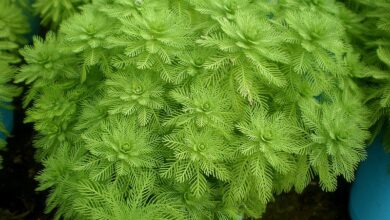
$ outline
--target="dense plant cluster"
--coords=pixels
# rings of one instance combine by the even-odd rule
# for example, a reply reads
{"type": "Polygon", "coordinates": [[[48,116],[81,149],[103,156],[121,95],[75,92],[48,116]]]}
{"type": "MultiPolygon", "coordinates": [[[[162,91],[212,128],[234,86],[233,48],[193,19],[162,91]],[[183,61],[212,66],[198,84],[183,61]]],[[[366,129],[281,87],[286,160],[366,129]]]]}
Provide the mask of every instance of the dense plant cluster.
{"type": "MultiPolygon", "coordinates": [[[[356,33],[362,22],[354,12],[336,1],[316,1],[186,0],[94,0],[92,4],[85,5],[82,10],[62,23],[58,33],[50,33],[43,39],[36,37],[33,44],[20,51],[27,63],[16,76],[16,82],[24,82],[30,86],[24,105],[32,104],[27,113],[26,122],[33,122],[38,133],[35,144],[45,168],[37,178],[40,182],[40,190],[50,189],[47,212],[56,209],[57,216],[69,219],[237,219],[239,215],[259,216],[275,193],[293,189],[300,192],[318,175],[322,189],[329,191],[336,189],[338,175],[352,182],[356,165],[365,158],[365,142],[370,136],[368,130],[372,113],[365,104],[367,98],[358,85],[362,78],[374,78],[380,76],[379,71],[370,70],[360,59],[361,50],[356,50],[356,33]]],[[[47,17],[57,23],[63,15],[47,9],[47,17]]],[[[60,1],[77,3],[82,1],[60,1]]]]}
{"type": "Polygon", "coordinates": [[[372,79],[364,81],[367,93],[367,101],[366,101],[372,110],[373,114],[372,122],[375,123],[376,132],[384,131],[384,143],[386,148],[390,149],[390,71],[390,15],[388,12],[390,9],[390,2],[383,0],[376,1],[368,0],[357,0],[349,2],[348,6],[357,13],[361,14],[361,21],[356,29],[361,32],[353,37],[355,41],[362,51],[362,61],[366,64],[367,72],[373,72],[372,79]]]}
{"type": "MultiPolygon", "coordinates": [[[[0,75],[0,109],[11,109],[11,103],[14,97],[20,95],[20,89],[14,85],[10,84],[13,79],[16,69],[15,65],[21,61],[17,51],[21,45],[27,43],[24,35],[29,31],[27,19],[22,13],[20,6],[16,2],[9,0],[4,0],[0,2],[0,75]]],[[[9,134],[3,122],[3,117],[0,112],[0,132],[5,135],[9,134]]],[[[0,150],[4,149],[6,142],[3,136],[0,139],[0,150]]],[[[0,168],[2,159],[0,155],[0,168]]]]}

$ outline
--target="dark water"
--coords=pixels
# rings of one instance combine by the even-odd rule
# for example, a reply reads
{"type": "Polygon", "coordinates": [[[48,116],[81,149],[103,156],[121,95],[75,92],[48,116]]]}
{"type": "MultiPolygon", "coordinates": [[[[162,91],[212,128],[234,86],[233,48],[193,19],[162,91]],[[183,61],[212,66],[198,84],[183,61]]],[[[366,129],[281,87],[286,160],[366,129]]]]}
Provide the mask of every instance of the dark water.
{"type": "Polygon", "coordinates": [[[338,189],[334,192],[330,192],[326,193],[320,190],[320,188],[316,182],[312,182],[301,195],[293,192],[281,194],[277,197],[275,202],[270,203],[267,207],[266,212],[263,217],[264,220],[349,220],[350,218],[348,212],[348,203],[349,193],[351,185],[340,179],[338,186],[338,189]]]}
{"type": "Polygon", "coordinates": [[[41,168],[40,164],[34,160],[34,148],[32,147],[33,135],[33,128],[31,124],[23,124],[24,112],[21,106],[21,100],[15,100],[15,119],[13,136],[8,138],[8,142],[7,151],[0,153],[3,157],[3,168],[0,172],[0,220],[23,219],[35,219],[33,220],[53,219],[44,213],[45,193],[35,191],[37,183],[34,179],[34,177],[41,168]]]}

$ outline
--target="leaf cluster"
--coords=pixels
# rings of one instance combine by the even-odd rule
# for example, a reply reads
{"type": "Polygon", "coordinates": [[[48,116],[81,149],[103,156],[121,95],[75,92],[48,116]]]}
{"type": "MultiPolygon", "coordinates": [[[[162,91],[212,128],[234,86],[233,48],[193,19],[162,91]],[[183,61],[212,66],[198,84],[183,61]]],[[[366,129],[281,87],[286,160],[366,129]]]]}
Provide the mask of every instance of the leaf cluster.
{"type": "Polygon", "coordinates": [[[383,129],[385,134],[383,140],[386,149],[390,149],[388,131],[389,133],[390,117],[390,17],[387,11],[390,9],[390,4],[386,1],[355,0],[348,2],[348,5],[353,11],[362,15],[362,22],[357,24],[360,30],[362,30],[360,37],[356,37],[355,41],[361,49],[363,54],[362,59],[366,71],[372,74],[364,75],[365,81],[361,84],[365,87],[366,95],[366,102],[373,113],[372,117],[373,129],[376,135],[383,129]]]}
{"type": "Polygon", "coordinates": [[[33,122],[38,133],[35,144],[45,167],[38,177],[42,189],[50,189],[52,193],[48,196],[48,212],[57,207],[57,218],[76,219],[235,219],[240,215],[260,216],[267,202],[272,200],[275,193],[292,190],[300,192],[318,175],[322,189],[329,191],[336,189],[338,175],[352,182],[355,168],[365,157],[365,148],[373,113],[365,105],[367,97],[359,86],[362,77],[381,77],[379,70],[361,73],[362,67],[370,69],[360,58],[360,50],[355,48],[350,27],[358,27],[359,19],[348,20],[356,15],[344,5],[331,1],[303,1],[299,4],[291,0],[261,2],[230,0],[169,0],[165,1],[96,0],[62,23],[57,34],[49,33],[44,40],[36,37],[33,45],[21,51],[27,62],[15,77],[18,82],[24,82],[30,86],[25,101],[33,104],[27,113],[26,122],[33,122]]]}
{"type": "MultiPolygon", "coordinates": [[[[28,21],[26,17],[23,13],[21,6],[17,1],[5,0],[0,2],[0,108],[8,110],[12,108],[11,104],[14,97],[18,96],[22,90],[11,83],[16,72],[17,72],[16,65],[20,63],[21,61],[20,57],[17,51],[21,45],[27,42],[24,35],[29,31],[28,21]]],[[[6,143],[4,135],[8,137],[9,133],[3,122],[3,115],[0,113],[0,131],[2,135],[0,141],[0,151],[5,147],[6,143]]],[[[0,168],[2,159],[0,155],[0,168]]]]}

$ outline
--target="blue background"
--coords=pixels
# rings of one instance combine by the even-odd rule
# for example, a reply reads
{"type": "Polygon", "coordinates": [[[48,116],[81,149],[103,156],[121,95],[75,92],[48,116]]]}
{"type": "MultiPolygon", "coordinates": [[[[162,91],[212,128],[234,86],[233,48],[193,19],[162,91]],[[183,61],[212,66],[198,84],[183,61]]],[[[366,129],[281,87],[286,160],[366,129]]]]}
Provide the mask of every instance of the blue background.
{"type": "MultiPolygon", "coordinates": [[[[4,123],[7,130],[7,131],[11,133],[13,128],[13,120],[14,114],[12,110],[0,109],[0,112],[3,122],[4,123]]],[[[4,139],[5,137],[5,135],[4,134],[0,132],[0,138],[4,139]]]]}
{"type": "Polygon", "coordinates": [[[366,161],[362,162],[358,169],[356,176],[356,179],[352,187],[350,196],[349,209],[352,220],[389,220],[390,218],[390,154],[384,151],[384,147],[381,143],[381,137],[378,137],[372,145],[368,147],[368,156],[366,161]]]}

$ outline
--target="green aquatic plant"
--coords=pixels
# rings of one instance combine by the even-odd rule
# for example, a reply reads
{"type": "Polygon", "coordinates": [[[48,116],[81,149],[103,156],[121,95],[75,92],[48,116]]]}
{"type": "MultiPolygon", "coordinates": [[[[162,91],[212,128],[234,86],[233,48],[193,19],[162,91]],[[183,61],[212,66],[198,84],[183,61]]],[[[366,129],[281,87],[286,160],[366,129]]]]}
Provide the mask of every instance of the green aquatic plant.
{"type": "Polygon", "coordinates": [[[41,23],[52,28],[57,28],[60,23],[70,17],[74,14],[79,11],[79,7],[90,2],[90,0],[33,0],[33,6],[34,12],[41,17],[41,23]]]}
{"type": "Polygon", "coordinates": [[[71,219],[236,219],[241,215],[258,217],[276,193],[292,190],[300,192],[316,177],[325,191],[336,190],[339,175],[352,182],[355,168],[365,157],[365,145],[370,136],[371,112],[365,104],[366,97],[359,84],[362,77],[376,77],[376,72],[361,73],[360,50],[355,50],[349,27],[359,26],[345,18],[355,16],[344,5],[333,1],[303,1],[299,4],[291,0],[261,2],[230,0],[168,0],[164,1],[144,0],[95,0],[92,4],[84,6],[80,12],[62,23],[57,34],[49,33],[45,39],[35,38],[34,45],[21,50],[27,62],[16,75],[16,81],[29,84],[24,104],[31,106],[27,112],[26,122],[34,122],[37,133],[35,146],[44,167],[38,178],[41,190],[50,189],[47,212],[57,209],[56,217],[71,219]]]}
{"type": "Polygon", "coordinates": [[[361,58],[363,64],[359,67],[367,73],[374,73],[368,76],[361,74],[365,81],[361,84],[365,87],[366,95],[366,102],[373,113],[372,116],[373,129],[377,135],[382,131],[384,132],[383,139],[384,146],[388,151],[390,148],[390,65],[390,16],[388,12],[390,9],[390,2],[383,0],[378,1],[366,0],[352,0],[347,2],[350,10],[361,15],[362,21],[354,26],[359,27],[360,33],[354,37],[356,46],[355,47],[360,49],[363,54],[361,58]]]}
{"type": "MultiPolygon", "coordinates": [[[[29,26],[27,18],[23,13],[22,7],[17,2],[9,0],[0,1],[0,109],[12,109],[11,105],[13,98],[19,95],[22,90],[11,83],[17,70],[16,65],[20,63],[21,59],[18,53],[19,47],[27,42],[25,35],[29,30],[29,26]]],[[[9,135],[9,132],[4,124],[3,114],[0,112],[0,132],[4,135],[9,135]]],[[[0,150],[4,149],[6,145],[5,137],[0,137],[0,150]]],[[[0,168],[2,159],[0,155],[0,168]]]]}

